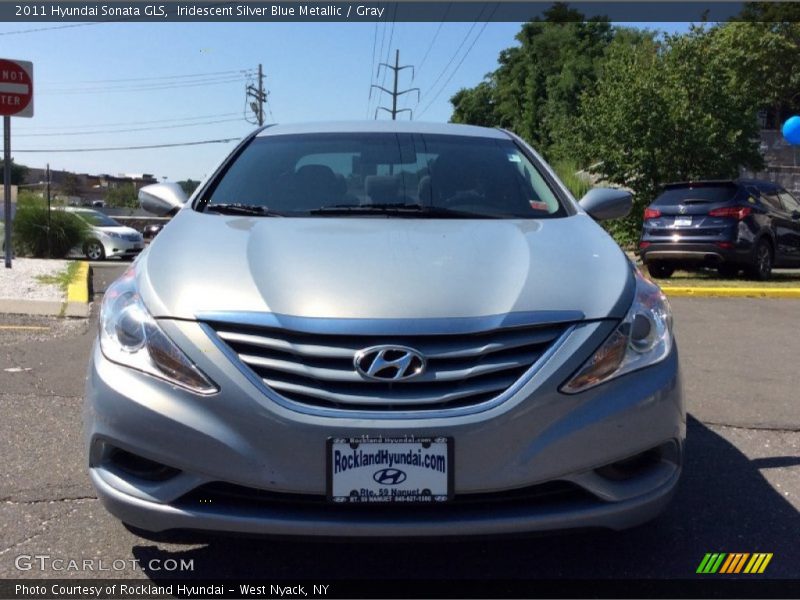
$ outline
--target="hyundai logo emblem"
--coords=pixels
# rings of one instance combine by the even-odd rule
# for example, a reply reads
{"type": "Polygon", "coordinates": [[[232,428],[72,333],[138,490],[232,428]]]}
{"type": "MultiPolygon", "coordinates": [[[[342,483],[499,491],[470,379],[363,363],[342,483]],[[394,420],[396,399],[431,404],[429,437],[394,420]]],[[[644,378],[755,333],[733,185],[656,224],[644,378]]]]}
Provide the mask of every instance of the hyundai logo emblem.
{"type": "Polygon", "coordinates": [[[374,472],[373,479],[378,483],[384,485],[397,485],[404,482],[407,477],[406,473],[396,468],[385,468],[374,472]]]}
{"type": "Polygon", "coordinates": [[[354,365],[357,372],[366,379],[391,382],[407,380],[420,375],[424,372],[426,364],[424,357],[417,351],[409,347],[385,345],[366,348],[356,353],[354,359],[354,365]]]}

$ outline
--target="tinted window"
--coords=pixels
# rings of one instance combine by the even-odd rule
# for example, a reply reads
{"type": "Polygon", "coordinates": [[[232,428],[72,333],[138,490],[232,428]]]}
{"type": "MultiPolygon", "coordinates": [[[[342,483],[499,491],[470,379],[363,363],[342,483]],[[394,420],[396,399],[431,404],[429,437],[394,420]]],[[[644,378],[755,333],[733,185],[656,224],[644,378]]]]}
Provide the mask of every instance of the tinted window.
{"type": "Polygon", "coordinates": [[[721,185],[711,185],[707,186],[703,185],[688,187],[683,187],[667,189],[655,200],[654,205],[667,206],[682,204],[701,203],[719,203],[726,202],[733,199],[736,194],[738,189],[736,185],[732,184],[728,185],[725,184],[721,185]]]}
{"type": "Polygon", "coordinates": [[[417,204],[450,208],[464,212],[512,218],[539,218],[566,215],[565,211],[541,174],[511,140],[442,135],[379,133],[353,133],[349,134],[287,135],[255,138],[242,152],[215,184],[208,199],[209,204],[243,203],[263,206],[289,216],[303,216],[316,209],[338,205],[356,206],[417,204]]]}
{"type": "Polygon", "coordinates": [[[783,205],[784,210],[790,213],[796,211],[800,211],[800,206],[795,198],[790,194],[788,192],[782,191],[779,195],[781,201],[783,205]]]}
{"type": "Polygon", "coordinates": [[[762,191],[761,198],[762,202],[769,208],[771,208],[775,210],[782,211],[783,209],[777,193],[775,190],[766,190],[762,191]]]}
{"type": "Polygon", "coordinates": [[[100,212],[88,210],[83,210],[79,211],[73,211],[72,213],[93,226],[100,227],[116,227],[121,226],[119,222],[116,221],[112,218],[100,212]]]}

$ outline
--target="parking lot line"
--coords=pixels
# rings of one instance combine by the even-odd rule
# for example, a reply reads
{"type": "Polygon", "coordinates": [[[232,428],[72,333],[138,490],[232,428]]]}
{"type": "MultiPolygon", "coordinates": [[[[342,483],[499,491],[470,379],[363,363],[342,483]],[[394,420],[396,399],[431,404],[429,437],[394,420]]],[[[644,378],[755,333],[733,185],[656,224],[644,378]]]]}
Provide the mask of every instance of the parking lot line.
{"type": "Polygon", "coordinates": [[[41,331],[45,331],[51,328],[47,326],[33,326],[11,325],[0,325],[0,330],[20,330],[41,331]]]}

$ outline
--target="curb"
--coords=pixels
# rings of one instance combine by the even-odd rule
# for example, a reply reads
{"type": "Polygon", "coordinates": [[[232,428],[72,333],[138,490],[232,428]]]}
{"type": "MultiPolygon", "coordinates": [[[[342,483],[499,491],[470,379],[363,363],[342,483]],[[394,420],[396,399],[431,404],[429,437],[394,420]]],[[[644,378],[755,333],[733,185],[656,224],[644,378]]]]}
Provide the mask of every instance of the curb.
{"type": "Polygon", "coordinates": [[[91,269],[88,262],[81,262],[73,278],[68,285],[67,290],[67,298],[63,308],[63,315],[69,317],[88,317],[90,313],[89,292],[91,269]]]}
{"type": "Polygon", "coordinates": [[[800,299],[800,288],[749,288],[743,287],[739,288],[725,287],[695,287],[661,286],[662,291],[668,296],[679,297],[740,297],[763,298],[781,298],[800,299]]]}

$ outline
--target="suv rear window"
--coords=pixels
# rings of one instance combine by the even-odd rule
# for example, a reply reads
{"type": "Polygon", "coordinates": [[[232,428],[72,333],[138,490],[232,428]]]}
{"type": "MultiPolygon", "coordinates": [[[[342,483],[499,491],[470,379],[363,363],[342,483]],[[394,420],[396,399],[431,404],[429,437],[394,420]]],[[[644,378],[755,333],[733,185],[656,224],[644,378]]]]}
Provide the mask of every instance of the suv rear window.
{"type": "Polygon", "coordinates": [[[260,206],[287,216],[317,216],[320,209],[342,206],[354,207],[417,205],[460,210],[465,213],[503,218],[543,218],[567,215],[566,211],[540,171],[511,140],[451,135],[390,133],[355,133],[344,133],[268,135],[254,138],[214,184],[207,198],[209,209],[216,204],[241,203],[260,206]]]}
{"type": "Polygon", "coordinates": [[[701,185],[671,188],[666,189],[662,194],[658,196],[652,205],[659,206],[669,206],[681,204],[704,203],[720,203],[729,201],[733,199],[737,192],[738,188],[735,184],[721,184],[719,185],[701,185]]]}

